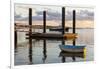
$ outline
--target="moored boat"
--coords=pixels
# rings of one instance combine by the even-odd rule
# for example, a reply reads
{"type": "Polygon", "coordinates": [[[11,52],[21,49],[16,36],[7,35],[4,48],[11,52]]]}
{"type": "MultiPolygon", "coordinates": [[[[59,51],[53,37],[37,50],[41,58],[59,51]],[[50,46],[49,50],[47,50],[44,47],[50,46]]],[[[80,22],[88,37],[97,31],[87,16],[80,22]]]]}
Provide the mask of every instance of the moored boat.
{"type": "Polygon", "coordinates": [[[59,45],[59,46],[62,51],[69,52],[84,52],[85,46],[86,45],[59,45]]]}
{"type": "MultiPolygon", "coordinates": [[[[61,32],[64,30],[61,28],[52,28],[48,30],[52,31],[56,31],[61,32]]],[[[68,26],[66,29],[65,27],[65,31],[68,32],[69,30],[68,26]]]]}

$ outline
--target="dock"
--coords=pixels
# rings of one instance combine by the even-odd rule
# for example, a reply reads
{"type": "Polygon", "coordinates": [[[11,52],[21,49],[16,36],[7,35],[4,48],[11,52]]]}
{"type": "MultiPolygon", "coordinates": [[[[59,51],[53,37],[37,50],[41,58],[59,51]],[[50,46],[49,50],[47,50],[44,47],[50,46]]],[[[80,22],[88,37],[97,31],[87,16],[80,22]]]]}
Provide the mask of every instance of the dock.
{"type": "MultiPolygon", "coordinates": [[[[74,22],[73,27],[73,33],[66,33],[65,30],[66,32],[65,23],[65,7],[62,7],[62,22],[61,33],[57,34],[58,33],[46,33],[47,26],[46,25],[46,13],[48,12],[44,11],[43,12],[43,33],[39,33],[39,32],[36,33],[31,31],[32,34],[28,33],[30,34],[26,34],[27,37],[25,37],[29,39],[29,37],[33,39],[39,38],[42,39],[42,38],[47,39],[73,39],[77,38],[77,34],[75,32],[75,18],[72,20],[74,21],[73,24],[74,22]]],[[[29,17],[30,15],[29,21],[30,29],[32,29],[32,20],[30,20],[32,16],[30,14],[29,17]]],[[[32,10],[31,9],[31,11],[32,11],[32,10]]],[[[67,27],[67,29],[68,29],[68,28],[67,27]]]]}
{"type": "MultiPolygon", "coordinates": [[[[43,39],[43,38],[48,39],[67,39],[65,40],[69,39],[73,39],[77,38],[77,34],[67,33],[63,35],[62,34],[52,33],[32,33],[31,38],[36,39],[34,38],[38,38],[43,39]]],[[[25,34],[28,36],[30,34],[25,34]]],[[[28,37],[27,36],[27,38],[28,38],[28,37]]]]}
{"type": "MultiPolygon", "coordinates": [[[[47,11],[43,11],[43,25],[39,26],[41,25],[36,26],[38,25],[32,25],[32,8],[29,8],[29,19],[28,24],[24,25],[25,24],[19,24],[15,23],[15,29],[16,33],[19,32],[24,32],[22,31],[26,32],[26,37],[24,38],[29,39],[30,44],[32,41],[32,39],[48,39],[59,40],[60,39],[61,40],[66,39],[67,40],[71,39],[75,39],[79,36],[78,35],[75,31],[76,30],[76,26],[74,25],[76,25],[75,16],[75,10],[73,10],[73,20],[72,24],[73,22],[72,28],[73,26],[72,33],[67,32],[66,34],[66,28],[67,30],[69,29],[65,27],[65,7],[62,7],[62,21],[61,19],[62,25],[58,27],[48,26],[46,24],[46,15],[47,11]],[[51,29],[49,28],[54,29],[55,27],[57,31],[59,29],[62,31],[59,33],[48,33],[47,34],[46,29],[51,29]],[[33,32],[32,30],[36,28],[37,29],[41,29],[39,28],[43,29],[43,32],[42,33],[38,32],[33,32]]],[[[17,34],[14,35],[17,36],[17,34]]],[[[17,39],[16,37],[15,40],[17,39]]]]}

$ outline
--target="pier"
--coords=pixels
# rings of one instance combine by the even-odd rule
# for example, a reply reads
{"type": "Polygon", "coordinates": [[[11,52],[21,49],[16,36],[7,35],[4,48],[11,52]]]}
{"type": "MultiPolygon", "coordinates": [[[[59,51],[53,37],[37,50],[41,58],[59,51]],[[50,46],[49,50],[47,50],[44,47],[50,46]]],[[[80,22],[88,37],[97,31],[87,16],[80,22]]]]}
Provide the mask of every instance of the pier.
{"type": "MultiPolygon", "coordinates": [[[[77,38],[77,34],[75,32],[75,19],[72,20],[74,20],[73,25],[73,29],[74,33],[65,33],[65,7],[62,7],[62,33],[58,34],[54,33],[46,33],[46,11],[43,11],[43,33],[38,33],[34,32],[31,34],[31,38],[36,39],[34,38],[39,38],[52,39],[69,39],[73,38],[71,39],[77,38]]],[[[31,25],[28,26],[32,27],[32,23],[31,25]]],[[[25,35],[28,36],[29,34],[25,35]]],[[[75,16],[74,14],[73,16],[75,16]]],[[[26,37],[28,38],[30,37],[26,37]]],[[[74,11],[75,11],[75,10],[74,9],[74,11]]]]}

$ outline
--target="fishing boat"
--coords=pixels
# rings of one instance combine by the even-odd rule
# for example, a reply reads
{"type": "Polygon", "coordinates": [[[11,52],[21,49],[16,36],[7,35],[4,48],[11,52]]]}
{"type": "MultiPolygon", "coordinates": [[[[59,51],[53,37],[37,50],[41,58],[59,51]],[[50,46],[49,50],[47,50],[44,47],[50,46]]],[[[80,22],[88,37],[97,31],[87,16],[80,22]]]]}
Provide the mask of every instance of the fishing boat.
{"type": "Polygon", "coordinates": [[[85,46],[86,45],[59,45],[59,46],[61,50],[61,51],[70,52],[84,52],[85,46]]]}

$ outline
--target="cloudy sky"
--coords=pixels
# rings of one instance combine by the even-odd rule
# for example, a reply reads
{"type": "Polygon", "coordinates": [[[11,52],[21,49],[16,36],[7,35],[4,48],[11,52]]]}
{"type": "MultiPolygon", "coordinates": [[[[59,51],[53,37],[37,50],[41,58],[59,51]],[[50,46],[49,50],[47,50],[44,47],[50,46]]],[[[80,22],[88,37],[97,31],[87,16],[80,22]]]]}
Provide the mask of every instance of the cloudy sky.
{"type": "MultiPolygon", "coordinates": [[[[28,20],[28,9],[31,8],[32,8],[32,20],[43,20],[42,16],[43,18],[43,11],[46,10],[47,11],[46,15],[47,13],[46,17],[47,15],[47,20],[61,20],[61,14],[62,16],[61,11],[62,13],[61,7],[55,6],[45,6],[31,5],[15,5],[15,9],[14,13],[15,21],[24,21],[28,20]]],[[[94,12],[92,7],[92,9],[90,8],[76,8],[66,7],[66,20],[72,20],[72,11],[75,10],[76,10],[76,19],[79,20],[93,20],[94,18],[94,12]]]]}

